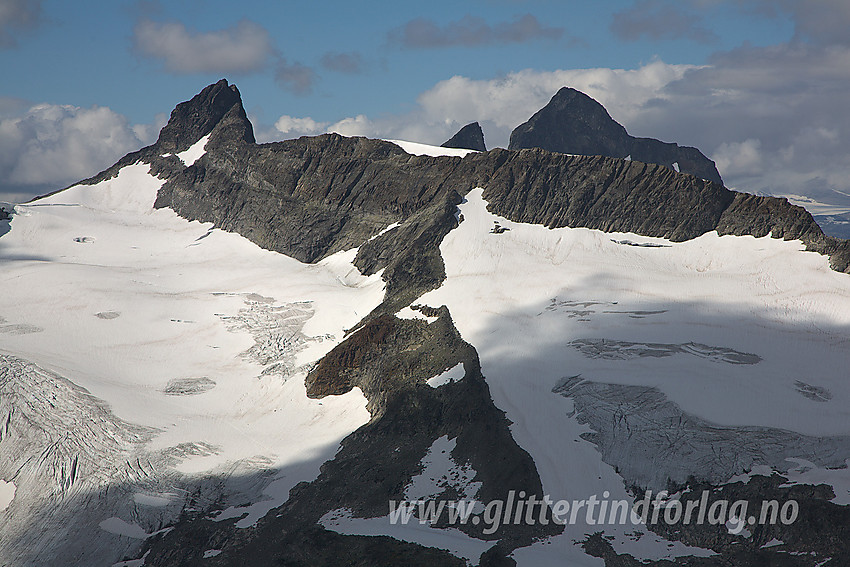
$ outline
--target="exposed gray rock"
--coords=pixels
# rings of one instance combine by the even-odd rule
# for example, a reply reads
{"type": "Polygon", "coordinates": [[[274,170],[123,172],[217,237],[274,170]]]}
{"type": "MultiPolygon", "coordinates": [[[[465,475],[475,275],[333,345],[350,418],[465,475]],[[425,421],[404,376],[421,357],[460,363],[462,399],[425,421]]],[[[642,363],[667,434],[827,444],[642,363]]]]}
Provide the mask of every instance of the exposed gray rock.
{"type": "Polygon", "coordinates": [[[473,122],[463,127],[453,136],[447,141],[440,145],[441,147],[452,148],[477,150],[478,151],[486,151],[486,147],[483,132],[478,122],[473,122]]]}
{"type": "Polygon", "coordinates": [[[618,158],[631,156],[632,160],[658,164],[714,182],[722,185],[722,180],[714,163],[694,147],[684,147],[650,138],[638,138],[630,136],[624,127],[612,119],[603,106],[586,94],[568,87],[563,87],[553,97],[547,105],[513,131],[510,138],[509,149],[519,149],[536,147],[560,153],[586,155],[599,155],[618,158]]]}
{"type": "Polygon", "coordinates": [[[184,151],[201,138],[215,130],[218,135],[210,141],[216,144],[239,140],[252,144],[255,140],[252,127],[246,116],[238,89],[235,85],[229,85],[224,78],[216,83],[208,86],[189,101],[178,104],[171,114],[169,121],[161,131],[155,145],[161,153],[171,152],[175,153],[184,151]]]}

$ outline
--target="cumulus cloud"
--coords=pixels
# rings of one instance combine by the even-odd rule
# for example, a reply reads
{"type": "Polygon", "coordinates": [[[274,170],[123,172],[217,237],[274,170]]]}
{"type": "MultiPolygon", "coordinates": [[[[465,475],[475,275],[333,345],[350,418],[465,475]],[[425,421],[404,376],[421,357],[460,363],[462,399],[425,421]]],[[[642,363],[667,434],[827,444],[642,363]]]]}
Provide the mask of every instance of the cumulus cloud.
{"type": "Polygon", "coordinates": [[[303,135],[312,135],[325,132],[329,124],[326,122],[318,122],[309,117],[298,118],[287,115],[282,115],[274,124],[277,131],[283,134],[294,135],[298,136],[303,135]]]}
{"type": "Polygon", "coordinates": [[[246,73],[255,72],[264,69],[275,52],[268,31],[259,24],[246,20],[224,29],[207,32],[200,32],[188,29],[181,21],[157,22],[143,18],[134,28],[133,42],[138,52],[146,56],[161,60],[167,70],[173,73],[246,73]]]}
{"type": "Polygon", "coordinates": [[[322,57],[320,62],[323,68],[333,71],[342,73],[355,74],[361,72],[363,67],[362,56],[357,52],[349,52],[345,53],[335,52],[327,52],[322,57]]]}
{"type": "Polygon", "coordinates": [[[388,35],[389,42],[411,48],[436,48],[458,46],[469,47],[493,44],[501,44],[522,43],[541,39],[558,40],[564,33],[564,28],[544,26],[531,13],[516,17],[513,21],[497,23],[491,26],[483,18],[467,15],[460,19],[442,26],[434,21],[426,18],[418,18],[390,31],[388,35]]]}
{"type": "Polygon", "coordinates": [[[761,141],[751,138],[741,142],[724,142],[715,150],[712,156],[719,170],[724,172],[727,177],[733,177],[743,175],[758,175],[763,173],[763,162],[761,152],[761,141]]]}
{"type": "Polygon", "coordinates": [[[315,71],[310,67],[297,62],[290,63],[285,59],[281,59],[278,63],[275,74],[275,78],[279,85],[286,90],[298,95],[306,95],[312,92],[313,86],[317,79],[315,71]]]}
{"type": "Polygon", "coordinates": [[[703,26],[701,17],[692,11],[680,2],[672,2],[668,0],[639,0],[632,6],[624,10],[614,13],[610,26],[612,33],[621,39],[628,41],[637,41],[645,37],[654,40],[666,40],[687,39],[702,43],[715,43],[719,37],[712,31],[703,26]]]}
{"type": "Polygon", "coordinates": [[[81,108],[68,105],[39,104],[31,107],[20,116],[0,118],[0,194],[14,193],[32,196],[62,187],[88,177],[109,166],[125,154],[153,141],[156,135],[152,126],[144,127],[130,125],[125,117],[106,107],[81,108]]]}
{"type": "Polygon", "coordinates": [[[14,47],[17,43],[16,36],[20,31],[33,28],[38,24],[41,18],[41,0],[0,0],[0,48],[14,47]]]}
{"type": "Polygon", "coordinates": [[[381,128],[362,114],[355,117],[347,117],[331,125],[327,131],[337,133],[346,136],[357,136],[380,137],[379,132],[381,128]]]}

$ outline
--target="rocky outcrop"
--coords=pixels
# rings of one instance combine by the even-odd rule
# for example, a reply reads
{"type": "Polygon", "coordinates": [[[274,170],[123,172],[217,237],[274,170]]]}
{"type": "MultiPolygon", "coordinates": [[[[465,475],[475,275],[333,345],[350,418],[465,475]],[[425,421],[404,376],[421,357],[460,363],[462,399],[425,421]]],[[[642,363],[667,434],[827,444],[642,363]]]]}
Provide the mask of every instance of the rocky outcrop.
{"type": "Polygon", "coordinates": [[[624,127],[611,118],[603,106],[586,94],[568,87],[563,87],[553,97],[549,103],[511,133],[509,149],[540,148],[555,152],[583,155],[599,155],[618,158],[628,158],[638,161],[657,164],[702,178],[722,185],[722,180],[713,162],[694,147],[684,147],[650,138],[637,138],[629,135],[624,127]]]}
{"type": "Polygon", "coordinates": [[[659,165],[600,157],[572,156],[535,149],[506,152],[507,158],[494,172],[485,187],[484,196],[491,211],[515,221],[542,224],[551,228],[566,227],[585,227],[607,231],[628,232],[680,241],[691,239],[714,229],[725,210],[734,200],[734,193],[719,185],[692,176],[679,174],[659,165]]]}
{"type": "Polygon", "coordinates": [[[478,122],[473,122],[463,127],[453,136],[447,141],[440,145],[441,147],[452,148],[477,150],[478,151],[486,151],[486,147],[483,132],[478,122]]]}
{"type": "Polygon", "coordinates": [[[92,177],[79,182],[83,184],[95,184],[116,176],[121,168],[140,162],[150,163],[155,171],[162,176],[174,175],[183,169],[183,164],[174,154],[184,151],[205,136],[210,135],[208,146],[222,148],[235,144],[253,144],[255,140],[253,129],[242,104],[241,95],[236,85],[230,85],[224,78],[216,83],[209,85],[188,101],[178,104],[172,112],[168,122],[160,132],[157,142],[134,152],[127,154],[112,166],[92,177]]]}
{"type": "Polygon", "coordinates": [[[230,85],[224,78],[216,83],[208,86],[190,100],[177,105],[171,114],[169,121],[161,131],[155,145],[159,151],[177,153],[185,150],[205,135],[210,134],[215,129],[217,136],[212,139],[212,143],[224,143],[236,141],[251,143],[255,141],[252,125],[248,120],[242,104],[240,93],[235,85],[230,85]]]}

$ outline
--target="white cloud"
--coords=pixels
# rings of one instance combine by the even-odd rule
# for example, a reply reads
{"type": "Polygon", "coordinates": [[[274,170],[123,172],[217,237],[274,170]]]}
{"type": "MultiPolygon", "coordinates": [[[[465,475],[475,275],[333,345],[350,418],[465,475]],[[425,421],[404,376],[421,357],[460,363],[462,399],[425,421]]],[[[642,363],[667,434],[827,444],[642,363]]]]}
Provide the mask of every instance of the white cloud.
{"type": "Polygon", "coordinates": [[[760,175],[763,171],[763,162],[760,150],[762,141],[754,139],[748,139],[742,142],[724,142],[714,152],[711,157],[715,162],[719,170],[723,172],[728,178],[742,175],[760,175]]]}
{"type": "Polygon", "coordinates": [[[154,126],[131,126],[123,116],[106,107],[81,108],[68,105],[39,104],[31,107],[19,116],[0,119],[0,193],[16,192],[23,193],[30,188],[34,194],[49,189],[57,189],[95,174],[111,165],[126,153],[138,149],[155,138],[154,126]]]}
{"type": "Polygon", "coordinates": [[[658,60],[634,70],[612,69],[602,68],[548,71],[522,70],[498,79],[478,80],[457,76],[439,83],[418,97],[418,101],[425,113],[426,119],[436,122],[447,119],[462,125],[475,120],[491,122],[498,130],[487,134],[495,145],[506,146],[510,131],[546,104],[561,87],[568,86],[578,89],[602,103],[617,121],[626,122],[641,110],[648,101],[661,95],[661,90],[665,85],[683,77],[687,71],[696,67],[688,65],[668,65],[658,60]]]}
{"type": "Polygon", "coordinates": [[[274,53],[272,42],[268,31],[259,24],[246,20],[228,28],[207,32],[190,31],[182,22],[157,22],[145,19],[138,22],[134,29],[134,43],[137,50],[144,55],[162,60],[166,69],[174,73],[248,73],[258,71],[266,67],[270,58],[274,53]]]}
{"type": "Polygon", "coordinates": [[[434,144],[441,144],[463,126],[474,121],[481,122],[488,147],[507,147],[510,132],[548,102],[561,86],[571,86],[589,94],[605,105],[616,120],[624,122],[641,113],[649,101],[658,98],[664,86],[683,77],[686,72],[697,67],[686,65],[668,65],[658,60],[635,70],[609,69],[590,69],[547,71],[525,70],[509,74],[498,79],[478,80],[457,76],[440,82],[419,96],[415,110],[399,115],[383,115],[377,118],[360,115],[344,118],[331,124],[308,118],[282,116],[275,128],[288,135],[310,135],[325,131],[336,132],[345,135],[408,140],[434,144]]]}
{"type": "Polygon", "coordinates": [[[298,118],[287,115],[282,115],[274,124],[275,128],[282,134],[309,135],[323,133],[329,124],[326,122],[318,122],[309,117],[298,118]]]}
{"type": "Polygon", "coordinates": [[[363,58],[359,52],[353,51],[348,53],[332,52],[326,52],[321,59],[321,65],[326,69],[337,72],[351,74],[356,74],[362,72],[363,68],[363,58]]]}
{"type": "Polygon", "coordinates": [[[850,27],[850,4],[845,0],[734,0],[733,3],[763,15],[775,15],[779,13],[784,13],[790,16],[795,26],[795,40],[803,40],[822,45],[836,44],[845,45],[850,45],[850,35],[847,31],[850,27]]]}
{"type": "Polygon", "coordinates": [[[361,114],[354,117],[345,118],[331,125],[327,131],[337,133],[346,136],[356,136],[379,137],[380,127],[367,118],[366,116],[361,114]]]}

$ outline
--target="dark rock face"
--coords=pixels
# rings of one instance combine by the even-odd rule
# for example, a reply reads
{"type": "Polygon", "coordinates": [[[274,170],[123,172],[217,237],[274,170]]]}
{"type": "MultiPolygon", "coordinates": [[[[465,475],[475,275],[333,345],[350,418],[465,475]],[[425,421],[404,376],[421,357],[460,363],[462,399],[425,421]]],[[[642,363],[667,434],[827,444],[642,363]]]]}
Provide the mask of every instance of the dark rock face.
{"type": "Polygon", "coordinates": [[[509,149],[540,148],[559,153],[586,155],[599,155],[618,158],[630,157],[634,160],[662,165],[673,170],[676,163],[681,171],[722,185],[722,180],[713,162],[695,148],[681,146],[649,138],[638,138],[630,136],[622,125],[613,120],[603,106],[590,97],[572,88],[562,87],[547,105],[511,133],[509,149]]]}
{"type": "Polygon", "coordinates": [[[215,127],[220,134],[220,142],[234,141],[238,140],[250,143],[255,141],[252,127],[242,107],[241,97],[236,85],[229,85],[224,78],[216,83],[208,86],[190,100],[177,105],[173,111],[167,124],[161,131],[156,144],[163,153],[184,151],[202,137],[212,132],[215,127]]]}
{"type": "Polygon", "coordinates": [[[453,136],[447,141],[440,145],[441,147],[452,148],[477,150],[478,151],[486,151],[486,147],[482,130],[478,122],[473,122],[463,127],[453,136]]]}
{"type": "Polygon", "coordinates": [[[121,168],[141,161],[151,164],[153,172],[164,178],[181,171],[184,167],[180,159],[172,155],[163,158],[163,155],[178,153],[187,149],[203,137],[210,133],[210,139],[207,145],[209,149],[230,145],[251,144],[255,142],[252,126],[243,107],[240,93],[235,85],[229,85],[224,78],[216,83],[208,86],[190,100],[177,105],[155,143],[123,157],[115,165],[80,183],[94,184],[116,176],[121,168]]]}
{"type": "Polygon", "coordinates": [[[686,175],[682,175],[658,165],[607,158],[556,154],[536,148],[514,152],[506,152],[508,159],[497,169],[485,187],[484,196],[491,210],[515,221],[542,224],[551,228],[566,227],[583,227],[611,231],[630,232],[682,241],[696,237],[715,228],[723,212],[734,199],[734,193],[717,184],[686,175]]]}

